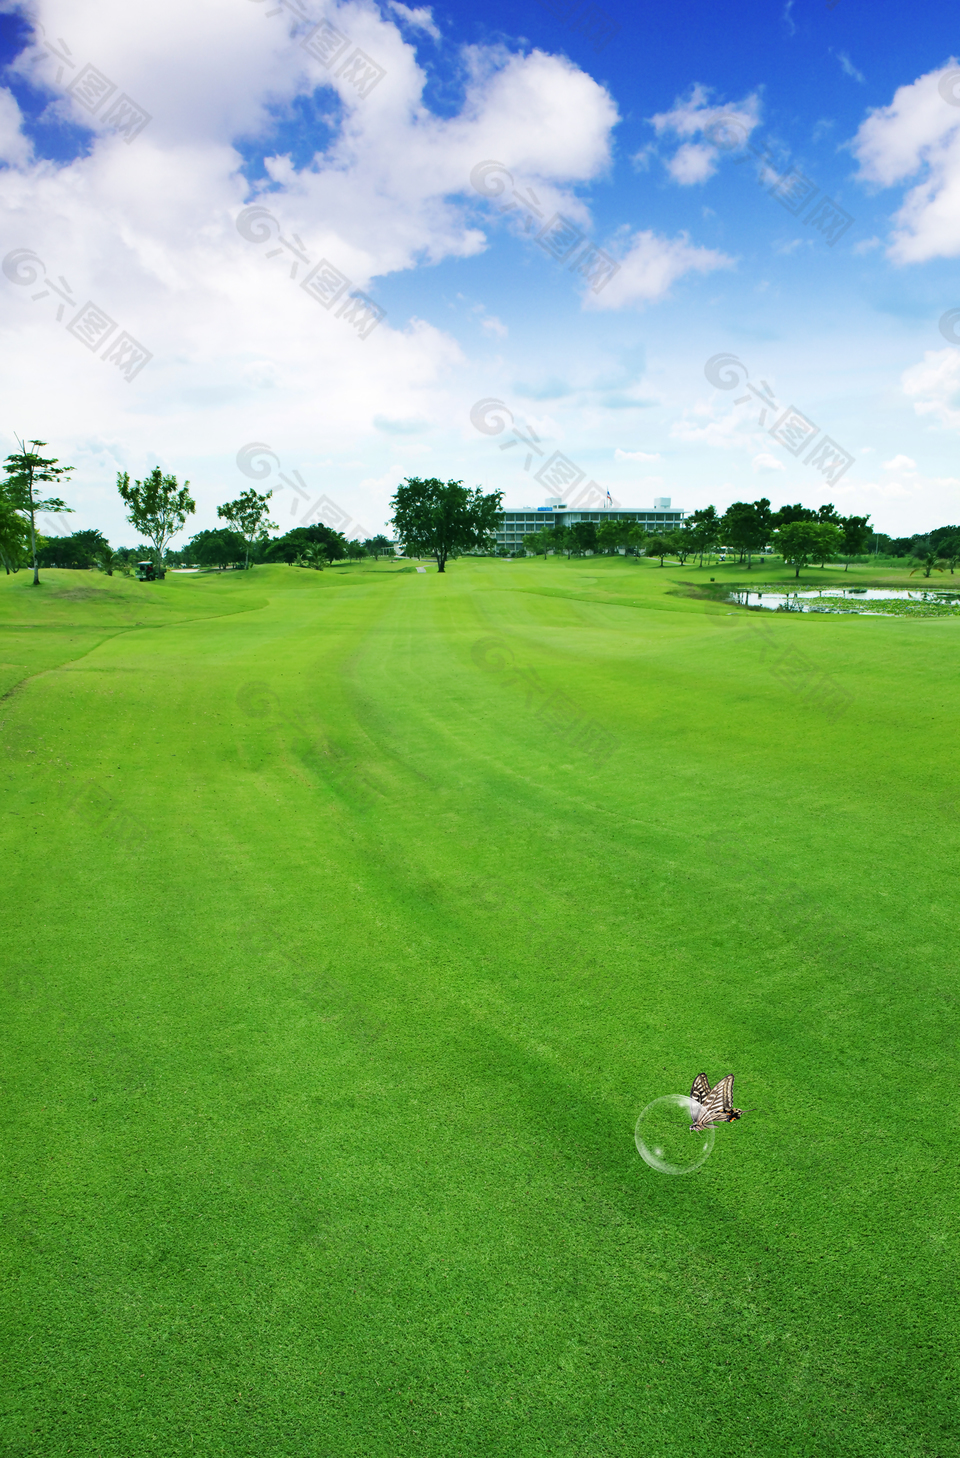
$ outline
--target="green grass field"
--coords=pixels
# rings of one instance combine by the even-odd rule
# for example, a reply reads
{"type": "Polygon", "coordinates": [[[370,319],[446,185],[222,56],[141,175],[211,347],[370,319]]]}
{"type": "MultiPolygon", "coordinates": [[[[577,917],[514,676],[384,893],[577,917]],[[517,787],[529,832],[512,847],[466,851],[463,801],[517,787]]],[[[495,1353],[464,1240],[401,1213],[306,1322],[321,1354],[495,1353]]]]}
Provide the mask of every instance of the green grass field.
{"type": "MultiPolygon", "coordinates": [[[[621,559],[453,562],[444,577],[383,563],[316,574],[282,566],[148,584],[67,571],[0,579],[0,713],[4,771],[3,1092],[3,1455],[249,1455],[253,1458],[503,1458],[507,1455],[619,1458],[947,1458],[960,1450],[954,1357],[958,1335],[956,1118],[947,1097],[957,1079],[958,620],[760,615],[692,594],[685,584],[793,581],[793,571],[677,568],[621,559]],[[690,1177],[659,1175],[639,1159],[632,1136],[639,1110],[662,1094],[686,1092],[698,1070],[736,1074],[741,1121],[719,1129],[711,1159],[690,1177]]],[[[801,582],[906,582],[903,572],[829,569],[801,582]]]]}

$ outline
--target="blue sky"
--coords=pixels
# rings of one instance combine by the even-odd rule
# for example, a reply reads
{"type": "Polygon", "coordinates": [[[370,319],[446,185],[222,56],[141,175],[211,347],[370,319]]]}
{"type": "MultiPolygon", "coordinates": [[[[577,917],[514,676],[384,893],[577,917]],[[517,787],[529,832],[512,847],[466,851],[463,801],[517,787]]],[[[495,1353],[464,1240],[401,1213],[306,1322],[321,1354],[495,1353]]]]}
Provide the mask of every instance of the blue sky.
{"type": "Polygon", "coordinates": [[[437,475],[504,491],[507,506],[538,505],[549,495],[643,506],[662,495],[686,509],[760,496],[869,513],[880,529],[900,534],[960,519],[960,330],[942,317],[960,306],[960,70],[954,10],[836,2],[642,9],[606,1],[594,20],[615,33],[598,50],[581,3],[414,7],[270,0],[183,0],[135,10],[114,0],[43,0],[0,13],[4,378],[3,448],[12,449],[14,432],[42,438],[75,465],[69,526],[99,525],[118,543],[130,537],[114,487],[117,470],[139,475],[156,464],[192,481],[199,509],[191,530],[215,524],[215,506],[255,480],[274,492],[278,525],[322,518],[354,535],[383,528],[393,487],[405,474],[437,475]]]}

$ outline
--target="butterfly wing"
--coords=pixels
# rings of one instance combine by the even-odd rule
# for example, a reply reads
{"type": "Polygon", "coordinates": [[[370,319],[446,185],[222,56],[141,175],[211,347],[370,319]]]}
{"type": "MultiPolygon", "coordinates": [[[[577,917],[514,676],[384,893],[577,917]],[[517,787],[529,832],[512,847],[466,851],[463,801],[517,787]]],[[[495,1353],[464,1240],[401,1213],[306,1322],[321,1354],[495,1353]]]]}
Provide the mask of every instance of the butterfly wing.
{"type": "Polygon", "coordinates": [[[734,1075],[727,1075],[701,1100],[702,1106],[699,1116],[694,1125],[698,1130],[720,1121],[724,1121],[727,1115],[732,1109],[732,1088],[734,1075]]]}
{"type": "Polygon", "coordinates": [[[690,1097],[694,1101],[700,1104],[705,1103],[706,1099],[710,1092],[710,1086],[709,1081],[705,1073],[701,1072],[695,1078],[692,1085],[690,1097]]]}
{"type": "Polygon", "coordinates": [[[732,1090],[735,1076],[731,1074],[723,1078],[712,1092],[719,1092],[721,1096],[721,1108],[724,1113],[730,1113],[733,1109],[732,1090]]]}

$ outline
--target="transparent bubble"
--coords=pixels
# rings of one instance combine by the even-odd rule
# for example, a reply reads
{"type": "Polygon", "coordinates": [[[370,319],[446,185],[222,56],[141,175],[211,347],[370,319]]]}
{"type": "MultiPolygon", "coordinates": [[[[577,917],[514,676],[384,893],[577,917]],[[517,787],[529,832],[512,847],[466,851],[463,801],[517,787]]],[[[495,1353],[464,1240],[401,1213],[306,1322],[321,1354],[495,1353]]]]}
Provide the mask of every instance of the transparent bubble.
{"type": "Polygon", "coordinates": [[[715,1128],[711,1126],[699,1133],[692,1133],[689,1128],[699,1115],[703,1106],[686,1095],[667,1095],[654,1100],[640,1113],[635,1130],[635,1140],[638,1151],[647,1164],[657,1171],[672,1175],[683,1175],[698,1169],[709,1156],[715,1142],[715,1128]]]}

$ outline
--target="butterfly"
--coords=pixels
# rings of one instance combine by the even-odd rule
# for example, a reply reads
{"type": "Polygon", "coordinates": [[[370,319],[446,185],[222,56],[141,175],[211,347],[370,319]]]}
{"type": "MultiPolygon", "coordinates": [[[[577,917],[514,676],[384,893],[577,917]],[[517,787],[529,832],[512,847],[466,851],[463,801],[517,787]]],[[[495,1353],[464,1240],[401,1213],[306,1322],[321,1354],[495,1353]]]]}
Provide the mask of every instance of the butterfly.
{"type": "Polygon", "coordinates": [[[732,1100],[734,1074],[726,1075],[712,1090],[706,1074],[701,1072],[694,1078],[690,1098],[700,1106],[700,1111],[694,1123],[690,1125],[691,1132],[701,1132],[719,1122],[730,1122],[741,1118],[744,1111],[733,1107],[732,1100]]]}

